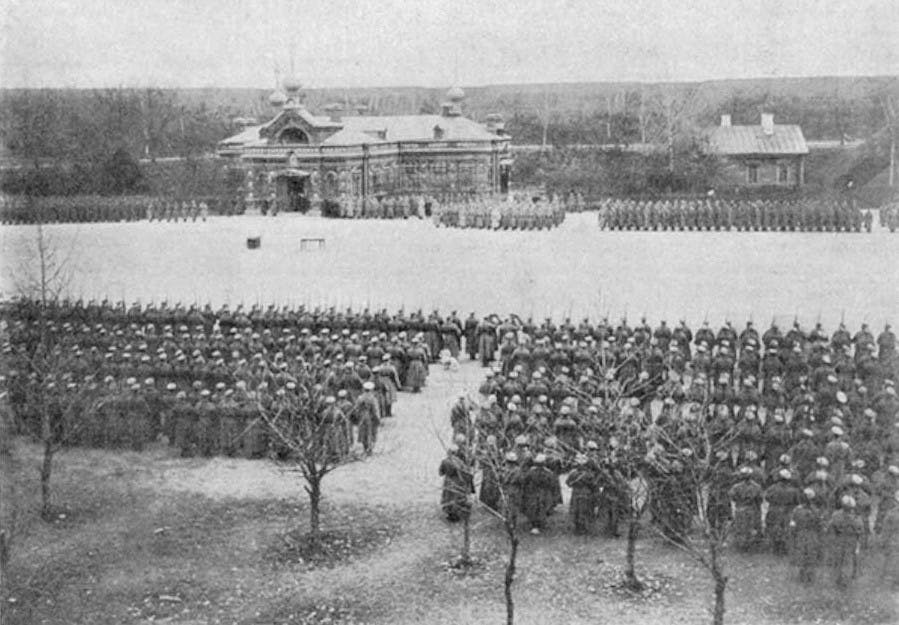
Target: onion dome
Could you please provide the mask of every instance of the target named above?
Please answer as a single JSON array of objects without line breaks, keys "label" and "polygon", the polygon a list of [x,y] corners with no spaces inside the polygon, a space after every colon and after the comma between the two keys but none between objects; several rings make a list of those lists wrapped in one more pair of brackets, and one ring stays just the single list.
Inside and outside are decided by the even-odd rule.
[{"label": "onion dome", "polygon": [[286,95],[282,92],[280,90],[276,90],[270,94],[268,100],[270,105],[274,107],[279,107],[283,106],[287,99]]},{"label": "onion dome", "polygon": [[458,86],[453,86],[447,91],[446,97],[449,101],[454,102],[460,102],[465,98],[465,94],[463,90]]},{"label": "onion dome", "polygon": [[284,79],[283,83],[283,87],[288,93],[295,92],[299,91],[302,87],[300,80],[295,76],[289,76]]}]

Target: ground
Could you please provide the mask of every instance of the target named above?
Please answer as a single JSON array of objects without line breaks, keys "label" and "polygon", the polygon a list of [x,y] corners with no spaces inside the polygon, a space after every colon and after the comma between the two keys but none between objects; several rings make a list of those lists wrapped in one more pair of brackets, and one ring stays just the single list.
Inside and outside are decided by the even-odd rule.
[{"label": "ground", "polygon": [[[757,324],[767,325],[772,317],[789,324],[795,315],[808,325],[820,318],[831,330],[842,316],[853,325],[867,319],[875,329],[895,315],[899,292],[899,238],[880,228],[873,233],[616,232],[599,230],[594,213],[570,214],[561,227],[547,232],[516,232],[436,228],[429,221],[353,221],[318,219],[299,216],[214,218],[205,223],[146,223],[55,225],[46,229],[77,274],[70,286],[71,295],[193,303],[260,303],[398,307],[501,313],[513,312],[534,318],[610,314],[614,319],[626,312],[632,320],[645,314],[652,323],[684,317],[695,325],[707,317],[716,325],[728,317],[741,324],[752,315]],[[22,256],[23,245],[33,242],[33,226],[0,226],[0,245],[5,260]],[[14,293],[16,263],[6,262],[0,274],[0,293]],[[324,250],[300,251],[301,238],[325,238]],[[246,238],[261,235],[261,249],[247,250]]]},{"label": "ground", "polygon": [[[38,449],[26,441],[15,441],[17,464],[3,467],[3,514],[24,509],[13,545],[9,593],[1,598],[4,623],[388,623],[501,623],[504,538],[495,520],[477,512],[473,528],[474,552],[485,564],[471,576],[459,576],[446,565],[460,548],[460,530],[440,518],[437,467],[447,435],[448,408],[459,392],[474,393],[483,371],[465,362],[458,372],[434,369],[424,394],[403,394],[372,458],[340,469],[325,479],[324,528],[347,537],[347,557],[321,566],[279,557],[289,532],[305,525],[308,506],[298,478],[262,460],[178,458],[163,444],[139,454],[74,449],[58,457],[55,488],[58,519],[50,525],[36,520]],[[832,326],[844,313],[848,321],[896,317],[899,244],[887,234],[601,233],[590,216],[580,215],[550,233],[500,233],[435,229],[427,222],[348,223],[298,218],[219,219],[203,224],[123,224],[47,228],[77,267],[75,293],[191,301],[363,304],[485,311],[551,312],[602,310],[692,319],[746,316],[813,319],[819,314]],[[519,623],[694,623],[707,621],[711,597],[706,575],[679,553],[646,536],[638,545],[638,568],[659,583],[659,591],[644,599],[625,596],[614,588],[624,562],[623,540],[575,537],[567,531],[563,507],[544,536],[524,536],[515,591]],[[851,590],[838,591],[824,578],[813,590],[800,587],[788,562],[758,554],[729,557],[728,623],[769,624],[786,623],[891,623],[899,620],[899,574],[881,575],[876,555],[866,562],[862,577]],[[2,227],[0,233],[5,268],[19,254],[31,228]],[[299,252],[299,237],[326,237],[325,251]],[[261,233],[262,250],[246,250],[244,238]],[[6,268],[2,290],[13,288]]]}]

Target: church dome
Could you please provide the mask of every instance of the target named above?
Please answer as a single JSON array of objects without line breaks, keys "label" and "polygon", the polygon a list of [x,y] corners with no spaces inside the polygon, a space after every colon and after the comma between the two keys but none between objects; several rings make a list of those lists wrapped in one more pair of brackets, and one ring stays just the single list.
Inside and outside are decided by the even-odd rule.
[{"label": "church dome", "polygon": [[268,100],[270,105],[274,107],[278,107],[283,106],[287,99],[284,93],[279,90],[276,90],[270,94]]},{"label": "church dome", "polygon": [[465,94],[463,90],[458,86],[452,86],[448,91],[446,95],[447,99],[453,102],[459,102],[465,98]]},{"label": "church dome", "polygon": [[300,80],[295,76],[289,76],[284,79],[283,83],[283,87],[288,93],[293,92],[299,91],[302,87]]}]

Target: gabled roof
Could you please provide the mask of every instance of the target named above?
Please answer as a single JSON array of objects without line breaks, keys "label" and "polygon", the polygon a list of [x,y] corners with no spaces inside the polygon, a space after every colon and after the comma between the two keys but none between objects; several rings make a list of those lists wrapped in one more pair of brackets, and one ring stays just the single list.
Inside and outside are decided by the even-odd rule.
[{"label": "gabled roof", "polygon": [[321,145],[332,146],[340,146],[370,144],[383,143],[383,141],[375,136],[350,128],[344,128],[324,140]]},{"label": "gabled roof", "polygon": [[[479,123],[461,116],[448,117],[439,115],[359,116],[347,116],[336,122],[325,116],[314,116],[304,109],[293,109],[292,114],[298,115],[309,125],[316,128],[331,128],[337,131],[324,140],[323,145],[357,145],[387,142],[434,141],[434,128],[438,127],[443,131],[441,141],[492,141],[500,138]],[[276,132],[286,110],[267,123],[248,127],[239,133],[220,142],[222,146],[247,147],[264,146],[267,142],[266,135],[270,133],[269,128]]]},{"label": "gabled roof", "polygon": [[263,125],[246,126],[240,133],[219,141],[220,145],[243,145],[258,140],[260,136],[259,133]]},{"label": "gabled roof", "polygon": [[787,125],[775,124],[772,135],[765,135],[761,125],[747,126],[717,126],[708,130],[708,137],[711,151],[725,155],[795,155],[808,154],[809,150],[800,127],[796,125]]},{"label": "gabled roof", "polygon": [[479,123],[464,117],[446,117],[439,115],[401,115],[399,116],[350,116],[343,118],[344,128],[367,132],[386,131],[386,142],[425,140],[433,140],[435,127],[439,126],[443,131],[442,141],[489,141],[497,139],[496,135],[490,132]]}]

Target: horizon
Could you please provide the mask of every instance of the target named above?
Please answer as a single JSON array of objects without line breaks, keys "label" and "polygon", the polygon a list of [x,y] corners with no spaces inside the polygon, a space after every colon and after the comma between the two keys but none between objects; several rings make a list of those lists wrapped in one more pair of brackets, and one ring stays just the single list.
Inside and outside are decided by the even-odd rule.
[{"label": "horizon", "polygon": [[[585,80],[525,82],[502,82],[478,84],[459,83],[458,86],[467,89],[570,86],[586,85],[642,85],[649,86],[672,85],[701,85],[714,83],[819,80],[862,80],[881,81],[899,80],[899,72],[892,74],[830,74],[775,76],[752,76],[732,78],[711,78],[699,80]],[[226,90],[259,91],[268,92],[273,87],[246,85],[204,85],[170,86],[149,84],[139,85],[120,84],[103,86],[18,86],[8,87],[0,84],[0,91],[54,90],[91,91],[112,89],[133,90],[154,89],[179,91]],[[343,89],[362,90],[416,89],[429,90],[446,89],[454,85],[449,83],[445,85],[435,85],[431,86],[420,84],[361,85],[302,86],[301,91],[331,91]]]},{"label": "horizon", "polygon": [[435,0],[421,0],[413,5],[397,0],[336,0],[332,2],[273,0],[193,0],[189,2],[150,0],[125,4],[111,0],[9,0],[0,15],[0,85],[6,88],[78,88],[273,89],[277,76],[296,75],[308,89],[380,89],[404,86],[429,89],[458,84],[471,87],[513,85],[620,83],[645,84],[826,77],[874,77],[899,75],[899,4],[890,0],[869,0],[825,6],[816,0],[797,0],[788,7],[776,0],[697,0],[688,6],[662,6],[652,0],[584,0],[497,2],[460,0],[449,7]]}]

